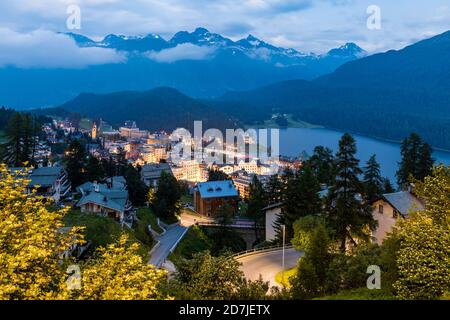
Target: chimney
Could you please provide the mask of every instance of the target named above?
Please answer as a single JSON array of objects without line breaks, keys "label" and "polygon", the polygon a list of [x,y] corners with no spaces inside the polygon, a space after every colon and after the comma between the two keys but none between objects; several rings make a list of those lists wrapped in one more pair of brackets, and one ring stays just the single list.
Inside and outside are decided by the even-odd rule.
[{"label": "chimney", "polygon": [[93,183],[94,189],[94,191],[98,193],[99,191],[99,186],[97,182],[98,181],[94,181]]}]

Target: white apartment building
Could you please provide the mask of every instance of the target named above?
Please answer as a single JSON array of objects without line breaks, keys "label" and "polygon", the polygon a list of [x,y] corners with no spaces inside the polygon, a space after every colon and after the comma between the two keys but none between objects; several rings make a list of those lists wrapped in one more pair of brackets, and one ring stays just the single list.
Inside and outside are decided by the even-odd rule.
[{"label": "white apartment building", "polygon": [[172,167],[172,171],[177,180],[192,182],[204,182],[208,180],[208,175],[207,166],[194,160],[190,160],[188,161],[184,161]]}]

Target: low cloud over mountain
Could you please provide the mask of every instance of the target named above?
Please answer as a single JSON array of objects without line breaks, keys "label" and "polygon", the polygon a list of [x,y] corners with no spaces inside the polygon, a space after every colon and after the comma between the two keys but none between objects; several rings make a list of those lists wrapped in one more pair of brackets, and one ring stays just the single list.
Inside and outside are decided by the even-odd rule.
[{"label": "low cloud over mountain", "polygon": [[27,33],[21,33],[5,28],[0,28],[0,67],[11,66],[22,68],[81,68],[94,65],[125,62],[126,58],[124,54],[114,49],[97,47],[81,47],[72,39],[63,34],[58,34],[50,31],[42,30],[38,30]]}]

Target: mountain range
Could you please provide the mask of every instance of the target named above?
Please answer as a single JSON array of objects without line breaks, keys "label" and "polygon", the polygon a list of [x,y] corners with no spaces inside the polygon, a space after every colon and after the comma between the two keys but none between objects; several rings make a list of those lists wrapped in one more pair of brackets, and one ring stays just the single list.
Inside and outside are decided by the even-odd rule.
[{"label": "mountain range", "polygon": [[[450,31],[444,33],[409,46],[401,50],[377,54],[346,63],[329,74],[310,81],[287,81],[248,91],[226,93],[217,103],[223,108],[230,110],[230,114],[247,122],[260,122],[276,112],[293,114],[295,118],[337,129],[355,132],[377,137],[399,141],[412,132],[417,132],[435,147],[450,149]],[[244,110],[259,110],[251,114]]]},{"label": "mountain range", "polygon": [[202,28],[198,28],[192,32],[180,31],[167,41],[160,35],[151,34],[140,36],[108,35],[98,42],[80,34],[68,33],[63,35],[71,38],[81,48],[97,47],[111,49],[121,54],[126,60],[118,63],[98,64],[76,69],[64,68],[19,68],[14,66],[0,67],[0,104],[19,109],[58,105],[75,97],[84,92],[107,93],[128,90],[144,91],[156,87],[172,87],[190,96],[198,98],[210,98],[219,96],[229,91],[248,90],[280,81],[296,79],[311,79],[330,73],[343,64],[368,55],[365,51],[352,42],[320,55],[275,46],[250,35],[247,38],[235,41]]},{"label": "mountain range", "polygon": [[[167,88],[151,90],[152,94],[142,93],[143,97],[138,104],[129,99],[125,106],[113,95],[103,96],[99,104],[98,97],[91,95],[83,95],[61,106],[65,111],[85,113],[115,123],[131,118],[138,120],[145,114],[146,120],[141,119],[140,126],[152,129],[160,128],[152,122],[170,109],[173,119],[181,119],[186,126],[191,116],[200,119],[223,119],[223,126],[243,125],[261,125],[276,113],[291,114],[293,118],[341,130],[364,134],[381,138],[399,141],[413,132],[417,132],[427,141],[436,147],[450,149],[450,31],[429,39],[418,42],[401,50],[388,52],[361,58],[344,64],[331,73],[312,80],[290,80],[278,82],[250,90],[230,91],[217,98],[209,99],[192,99],[172,89]],[[163,90],[165,100],[170,101],[172,95],[176,96],[177,106],[161,103],[155,98],[162,93],[158,90]],[[181,123],[179,122],[161,124],[170,127]],[[136,93],[120,93],[132,97]]]}]

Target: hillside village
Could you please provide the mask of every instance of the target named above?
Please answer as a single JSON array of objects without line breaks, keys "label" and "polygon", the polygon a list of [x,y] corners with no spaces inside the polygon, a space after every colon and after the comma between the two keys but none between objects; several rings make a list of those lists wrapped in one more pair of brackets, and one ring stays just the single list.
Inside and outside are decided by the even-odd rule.
[{"label": "hillside village", "polygon": [[[244,157],[236,158],[234,163],[221,164],[200,162],[195,160],[172,161],[170,152],[180,140],[173,138],[170,132],[151,132],[139,129],[134,121],[126,121],[123,126],[115,129],[102,120],[78,119],[78,121],[56,118],[42,124],[42,135],[34,137],[36,147],[30,160],[31,166],[8,166],[11,173],[29,180],[25,192],[46,198],[56,207],[71,208],[66,223],[66,231],[79,224],[86,226],[87,243],[83,246],[74,246],[63,256],[84,259],[90,256],[96,248],[112,241],[112,235],[103,232],[126,230],[142,247],[141,252],[148,262],[173,274],[181,260],[207,248],[218,253],[226,249],[236,254],[250,250],[262,250],[287,245],[293,257],[285,267],[295,268],[303,248],[297,241],[297,234],[302,215],[297,215],[304,210],[311,213],[334,209],[333,197],[339,196],[330,163],[325,158],[333,157],[331,151],[318,147],[310,159],[280,157],[273,163],[263,163],[257,158]],[[365,192],[354,194],[353,204],[368,214],[366,236],[358,239],[346,236],[340,245],[345,252],[361,241],[382,245],[399,220],[407,219],[412,212],[424,210],[424,199],[416,194],[413,185],[405,184],[405,188],[396,191],[387,180],[380,177],[377,163],[374,157],[362,171],[355,170],[364,176]],[[251,279],[256,279],[257,271],[243,271]],[[276,287],[282,285],[269,276],[269,282]],[[353,144],[351,136],[346,135],[341,140]],[[209,141],[201,141],[205,146]]]}]

